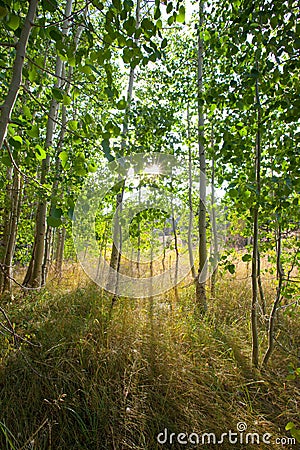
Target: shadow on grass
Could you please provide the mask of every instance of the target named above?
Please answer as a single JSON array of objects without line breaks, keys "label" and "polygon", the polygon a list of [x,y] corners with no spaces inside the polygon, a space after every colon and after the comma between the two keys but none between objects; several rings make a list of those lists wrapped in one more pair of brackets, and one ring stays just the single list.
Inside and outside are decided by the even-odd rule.
[{"label": "shadow on grass", "polygon": [[[219,332],[215,332],[214,327],[208,319],[201,322],[194,317],[187,299],[172,309],[162,299],[150,300],[118,300],[110,317],[111,298],[92,284],[69,293],[43,293],[17,300],[8,306],[7,310],[19,333],[42,347],[36,347],[23,343],[19,349],[13,347],[9,339],[2,337],[0,384],[1,409],[0,416],[0,449],[32,449],[88,449],[131,449],[182,448],[181,444],[159,446],[156,435],[166,429],[171,433],[213,432],[217,435],[235,427],[238,421],[254,422],[256,414],[253,408],[253,398],[247,399],[243,392],[251,392],[251,388],[246,389],[249,378],[246,373],[248,366],[242,363],[243,355],[235,348],[232,356],[228,353],[232,343]],[[205,444],[202,448],[215,448],[214,444]],[[236,362],[237,357],[241,359],[239,367]],[[258,447],[249,445],[247,449]],[[196,448],[191,445],[184,448]],[[234,448],[245,448],[241,445]]]}]

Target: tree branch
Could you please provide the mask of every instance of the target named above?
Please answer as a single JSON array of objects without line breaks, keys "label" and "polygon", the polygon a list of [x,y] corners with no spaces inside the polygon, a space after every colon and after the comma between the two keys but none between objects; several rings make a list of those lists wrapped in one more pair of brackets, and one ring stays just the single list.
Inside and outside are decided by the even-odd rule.
[{"label": "tree branch", "polygon": [[16,47],[16,43],[2,42],[0,42],[0,47],[5,47],[14,48]]},{"label": "tree branch", "polygon": [[24,179],[26,182],[26,180],[30,180],[32,181],[44,190],[52,191],[48,188],[47,188],[34,178],[30,176],[25,174],[19,167],[15,161],[9,147],[9,145],[6,139],[4,140],[4,144],[8,152],[9,157],[13,166],[20,174]]}]

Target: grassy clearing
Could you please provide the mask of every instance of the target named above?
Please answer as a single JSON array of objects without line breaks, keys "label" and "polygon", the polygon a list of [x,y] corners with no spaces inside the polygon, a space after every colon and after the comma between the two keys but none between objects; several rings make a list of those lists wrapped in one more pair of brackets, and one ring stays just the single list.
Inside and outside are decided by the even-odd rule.
[{"label": "grassy clearing", "polygon": [[[85,279],[84,275],[76,269],[71,269],[59,287],[53,280],[46,291],[15,298],[14,303],[4,305],[18,333],[40,347],[24,343],[17,349],[9,336],[1,336],[0,396],[1,400],[0,425],[0,449],[7,449],[91,449],[122,449],[197,448],[193,445],[158,445],[156,435],[167,427],[170,433],[215,433],[219,436],[230,429],[236,431],[237,422],[246,422],[249,432],[272,433],[272,445],[262,444],[204,444],[201,448],[278,449],[274,438],[290,435],[284,428],[288,421],[299,422],[299,399],[300,385],[298,380],[286,381],[289,363],[297,364],[294,354],[300,341],[299,317],[281,316],[281,340],[286,350],[279,347],[274,353],[268,372],[263,373],[252,371],[249,363],[251,351],[249,317],[250,289],[249,280],[241,268],[236,276],[223,276],[218,285],[216,299],[211,299],[209,314],[201,320],[194,311],[193,287],[180,289],[180,299],[176,304],[172,293],[156,300],[119,300],[111,314],[109,297]],[[273,299],[273,288],[271,282],[267,292],[268,302]],[[261,324],[261,346],[266,347],[265,333]],[[287,444],[285,448],[298,448]]]}]

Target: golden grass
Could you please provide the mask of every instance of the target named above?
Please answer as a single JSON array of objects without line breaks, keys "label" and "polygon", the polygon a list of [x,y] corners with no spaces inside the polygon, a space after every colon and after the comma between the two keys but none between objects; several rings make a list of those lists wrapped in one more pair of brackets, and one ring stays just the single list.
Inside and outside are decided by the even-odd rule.
[{"label": "golden grass", "polygon": [[[178,444],[159,446],[155,436],[166,428],[171,432],[199,433],[213,432],[218,435],[231,429],[235,431],[237,422],[246,422],[249,432],[272,433],[273,444],[222,444],[219,448],[278,449],[275,438],[290,435],[284,428],[288,421],[299,421],[299,380],[287,381],[288,365],[298,363],[293,355],[299,342],[299,316],[281,316],[282,342],[285,348],[277,347],[267,372],[253,371],[250,362],[251,350],[249,316],[251,291],[244,264],[233,277],[224,273],[219,279],[215,298],[209,301],[209,312],[205,318],[197,317],[194,306],[194,286],[179,290],[180,298],[176,303],[173,292],[152,300],[119,299],[111,311],[111,298],[86,279],[85,275],[75,265],[66,269],[61,285],[55,280],[42,292],[19,296],[5,307],[19,334],[39,346],[22,343],[19,349],[13,344],[10,336],[1,336],[0,396],[0,449],[66,449],[118,449],[197,448]],[[269,305],[274,295],[274,283],[269,284],[266,295]],[[266,348],[265,328],[261,323],[260,339],[262,348]],[[212,444],[206,444],[200,448],[218,448]]]}]

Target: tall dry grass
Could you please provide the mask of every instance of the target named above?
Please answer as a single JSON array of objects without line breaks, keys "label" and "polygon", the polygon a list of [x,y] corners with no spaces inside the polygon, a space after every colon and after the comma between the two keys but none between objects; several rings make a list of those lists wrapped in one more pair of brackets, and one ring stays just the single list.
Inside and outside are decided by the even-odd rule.
[{"label": "tall dry grass", "polygon": [[[13,302],[5,304],[5,308],[19,335],[28,339],[33,345],[20,340],[15,344],[9,334],[1,335],[0,388],[0,449],[68,450],[73,449],[120,449],[195,448],[195,446],[178,444],[161,446],[157,443],[157,434],[167,428],[170,433],[196,433],[213,432],[218,435],[231,429],[235,431],[237,422],[246,422],[249,432],[272,433],[272,444],[222,444],[219,448],[278,449],[274,438],[290,435],[284,428],[288,421],[299,422],[299,380],[286,380],[290,364],[297,365],[296,348],[300,341],[298,315],[281,315],[276,337],[283,347],[277,346],[268,370],[264,372],[252,370],[250,363],[251,346],[250,337],[250,286],[246,266],[242,264],[235,275],[222,274],[219,278],[215,299],[209,299],[209,311],[205,318],[198,317],[195,308],[193,286],[180,288],[178,302],[171,291],[161,298],[143,300],[119,299],[112,310],[110,297],[88,281],[78,267],[70,267],[59,285],[54,279],[43,292],[16,296]],[[262,317],[260,325],[260,341],[262,349],[266,348],[265,324]],[[269,282],[266,292],[267,301],[270,305],[274,294],[274,283]],[[218,448],[214,444],[200,446],[205,449]]]}]

